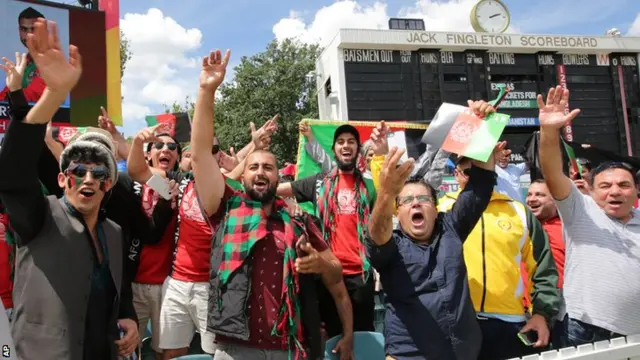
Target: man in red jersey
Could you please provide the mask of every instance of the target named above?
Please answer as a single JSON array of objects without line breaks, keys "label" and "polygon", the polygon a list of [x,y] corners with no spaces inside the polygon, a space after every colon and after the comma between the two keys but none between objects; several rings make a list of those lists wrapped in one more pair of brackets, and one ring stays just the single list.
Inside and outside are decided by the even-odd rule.
[{"label": "man in red jersey", "polygon": [[[526,198],[526,204],[533,214],[540,222],[548,237],[550,247],[558,272],[558,288],[562,290],[564,279],[565,251],[562,222],[560,218],[554,201],[544,180],[539,179],[533,181],[530,186]],[[551,329],[551,341],[554,348],[559,349],[566,346],[564,339],[564,324],[563,320],[566,312],[563,301],[560,310]]]},{"label": "man in red jersey", "polygon": [[[30,54],[21,54],[17,52],[15,68],[18,72],[22,83],[21,85],[25,97],[28,102],[34,102],[38,101],[44,91],[46,86],[43,79],[41,78],[34,62]],[[19,14],[18,19],[20,41],[26,48],[26,41],[28,34],[33,33],[34,25],[35,21],[39,18],[44,18],[43,14],[31,7],[28,7]],[[0,101],[7,101],[7,96],[9,92],[9,84],[0,92]]]}]

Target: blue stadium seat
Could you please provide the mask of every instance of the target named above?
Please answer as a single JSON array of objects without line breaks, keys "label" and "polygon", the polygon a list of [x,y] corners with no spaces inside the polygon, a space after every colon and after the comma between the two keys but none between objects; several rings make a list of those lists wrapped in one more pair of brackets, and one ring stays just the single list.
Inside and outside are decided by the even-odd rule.
[{"label": "blue stadium seat", "polygon": [[193,354],[191,355],[187,355],[180,357],[174,359],[178,360],[210,360],[214,359],[209,355],[203,354]]},{"label": "blue stadium seat", "polygon": [[[381,333],[373,332],[354,332],[354,352],[355,360],[385,360],[384,337]],[[339,354],[333,354],[332,351],[341,337],[340,335],[327,340],[325,347],[325,360],[339,360]]]}]

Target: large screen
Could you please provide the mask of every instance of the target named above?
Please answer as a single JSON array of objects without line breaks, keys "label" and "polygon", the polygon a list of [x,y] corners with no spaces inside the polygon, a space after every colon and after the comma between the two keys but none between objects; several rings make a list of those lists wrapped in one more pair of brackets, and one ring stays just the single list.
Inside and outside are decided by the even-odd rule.
[{"label": "large screen", "polygon": [[[61,42],[64,52],[68,55],[69,44],[74,44],[79,48],[83,58],[83,74],[77,86],[67,98],[53,118],[53,122],[59,125],[73,125],[78,126],[95,125],[100,106],[106,106],[106,69],[105,18],[103,13],[82,8],[44,1],[22,0],[0,0],[0,31],[3,35],[0,39],[0,56],[15,60],[16,53],[27,53],[27,66],[22,83],[25,96],[32,105],[40,98],[46,86],[30,56],[26,47],[26,37],[33,29],[35,18],[42,17],[57,23]],[[9,112],[5,74],[1,73],[0,78],[0,137],[6,128]]]}]

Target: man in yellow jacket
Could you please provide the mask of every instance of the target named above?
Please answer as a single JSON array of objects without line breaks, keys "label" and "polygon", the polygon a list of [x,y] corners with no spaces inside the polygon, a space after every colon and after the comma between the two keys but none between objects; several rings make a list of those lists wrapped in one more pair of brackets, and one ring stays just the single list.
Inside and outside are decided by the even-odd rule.
[{"label": "man in yellow jacket", "polygon": [[[520,357],[541,351],[549,344],[549,321],[558,313],[560,298],[557,288],[558,274],[551,253],[548,239],[539,222],[525,206],[507,196],[494,192],[489,204],[480,220],[466,240],[464,246],[464,256],[468,274],[471,296],[483,334],[483,342],[479,359],[495,360]],[[454,174],[462,190],[466,184],[471,161],[467,158],[459,158]],[[440,201],[439,211],[449,210],[456,200],[460,191],[446,194]],[[531,290],[532,308],[532,315],[525,312],[523,304],[524,294]],[[526,264],[526,269],[529,276],[530,289],[525,288],[520,269],[520,263]],[[521,337],[525,333],[530,333],[534,340],[532,345],[527,345]]]}]

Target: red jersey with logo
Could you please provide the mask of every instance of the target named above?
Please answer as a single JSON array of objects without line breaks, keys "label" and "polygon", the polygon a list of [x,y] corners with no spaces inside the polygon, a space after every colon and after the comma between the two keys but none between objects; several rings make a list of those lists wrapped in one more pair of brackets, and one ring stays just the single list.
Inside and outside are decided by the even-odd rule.
[{"label": "red jersey with logo", "polygon": [[204,216],[198,200],[194,181],[189,181],[185,187],[181,201],[179,205],[179,238],[176,245],[175,259],[173,263],[173,271],[171,276],[175,279],[188,282],[205,282],[209,281],[210,256],[212,237],[213,231]]},{"label": "red jersey with logo", "polygon": [[[139,265],[136,277],[134,282],[142,284],[154,284],[156,285],[163,284],[170,272],[173,259],[174,240],[175,230],[177,219],[177,214],[172,219],[159,243],[153,245],[149,244],[144,245],[141,252]],[[158,196],[155,191],[146,185],[143,185],[142,203],[143,209],[149,218],[151,217],[158,200]]]},{"label": "red jersey with logo", "polygon": [[330,246],[332,251],[340,261],[343,267],[343,274],[348,275],[353,275],[362,273],[362,260],[360,254],[364,250],[358,238],[358,228],[357,203],[355,197],[355,175],[340,173],[336,190],[338,193],[337,198],[338,202],[337,207],[337,212],[334,216],[335,225],[335,231]]}]

